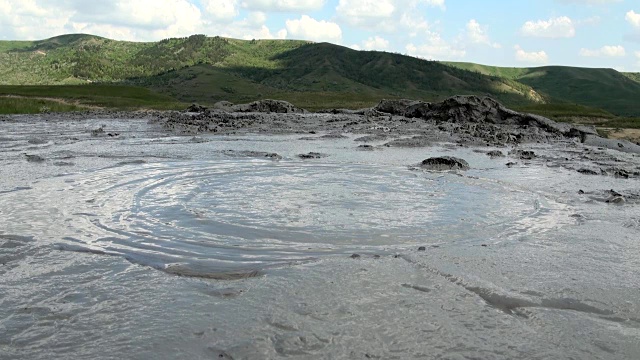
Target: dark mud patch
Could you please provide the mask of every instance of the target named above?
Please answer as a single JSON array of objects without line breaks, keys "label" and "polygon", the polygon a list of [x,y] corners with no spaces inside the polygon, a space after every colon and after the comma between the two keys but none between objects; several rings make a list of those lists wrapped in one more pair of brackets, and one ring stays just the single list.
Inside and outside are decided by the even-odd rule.
[{"label": "dark mud patch", "polygon": [[419,167],[423,169],[437,171],[462,170],[466,170],[470,169],[468,162],[463,159],[455,157],[447,156],[443,156],[441,157],[434,157],[423,160]]},{"label": "dark mud patch", "polygon": [[326,154],[315,152],[311,152],[304,154],[300,154],[297,156],[301,159],[307,160],[312,159],[320,159],[328,157],[328,155]]},{"label": "dark mud patch", "polygon": [[415,136],[410,138],[403,138],[394,140],[387,143],[383,146],[390,147],[415,148],[422,147],[428,147],[433,145],[433,142],[431,138],[423,136]]},{"label": "dark mud patch", "polygon": [[230,150],[226,150],[221,152],[224,153],[222,154],[232,157],[258,158],[266,159],[271,160],[282,160],[283,158],[282,156],[276,153],[263,152],[257,151],[242,151]]},{"label": "dark mud patch", "polygon": [[354,139],[354,141],[359,142],[374,142],[385,141],[390,137],[387,135],[382,134],[378,134],[376,135],[368,135],[364,136]]}]

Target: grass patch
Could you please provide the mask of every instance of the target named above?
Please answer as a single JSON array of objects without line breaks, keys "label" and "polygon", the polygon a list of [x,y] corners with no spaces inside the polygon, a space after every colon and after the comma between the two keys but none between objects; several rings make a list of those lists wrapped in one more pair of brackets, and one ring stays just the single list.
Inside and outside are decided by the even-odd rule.
[{"label": "grass patch", "polygon": [[609,128],[632,129],[640,129],[640,118],[629,118],[619,117],[621,118],[616,118],[609,121],[604,121],[595,125]]},{"label": "grass patch", "polygon": [[34,114],[46,112],[65,112],[82,110],[82,108],[71,104],[64,104],[54,101],[38,99],[14,98],[0,98],[0,114]]},{"label": "grass patch", "polygon": [[184,103],[180,102],[169,96],[157,93],[145,88],[132,86],[114,85],[63,85],[57,86],[0,86],[0,96],[5,95],[10,95],[35,98],[39,98],[62,99],[77,103],[81,106],[84,105],[126,110],[145,109],[156,109],[160,110],[181,109],[186,107]]},{"label": "grass patch", "polygon": [[566,118],[576,117],[589,118],[613,119],[616,116],[607,111],[597,108],[585,106],[577,104],[561,103],[557,103],[555,104],[537,104],[515,107],[514,110],[527,113],[530,113],[543,116],[555,120],[562,120]]}]

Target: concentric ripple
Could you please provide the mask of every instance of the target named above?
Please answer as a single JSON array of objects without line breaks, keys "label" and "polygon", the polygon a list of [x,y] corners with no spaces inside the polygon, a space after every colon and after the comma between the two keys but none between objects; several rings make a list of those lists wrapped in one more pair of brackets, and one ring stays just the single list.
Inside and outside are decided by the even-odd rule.
[{"label": "concentric ripple", "polygon": [[[557,225],[557,217],[538,195],[506,187],[493,182],[447,174],[413,172],[401,167],[348,164],[318,164],[248,160],[212,161],[122,165],[93,173],[55,179],[35,185],[32,199],[22,191],[19,203],[11,193],[0,197],[0,203],[14,223],[5,225],[14,233],[51,239],[59,249],[90,252],[124,257],[131,261],[180,275],[216,278],[234,278],[254,275],[267,268],[311,261],[324,256],[357,252],[363,254],[383,254],[418,245],[479,243],[498,240],[510,240],[522,234],[543,230]],[[37,186],[50,188],[44,192]]]}]

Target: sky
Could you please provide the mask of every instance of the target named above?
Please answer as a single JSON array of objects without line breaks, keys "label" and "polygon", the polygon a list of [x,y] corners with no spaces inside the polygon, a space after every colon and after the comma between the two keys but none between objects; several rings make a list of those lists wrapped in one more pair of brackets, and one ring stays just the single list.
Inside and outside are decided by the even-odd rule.
[{"label": "sky", "polygon": [[87,33],[119,40],[148,41],[199,34],[247,39],[301,39],[319,42],[325,41],[361,50],[379,50],[444,61],[463,61],[500,66],[528,66],[559,65],[614,68],[621,71],[640,71],[640,0],[92,0],[0,0],[0,40],[38,40],[69,33]]}]

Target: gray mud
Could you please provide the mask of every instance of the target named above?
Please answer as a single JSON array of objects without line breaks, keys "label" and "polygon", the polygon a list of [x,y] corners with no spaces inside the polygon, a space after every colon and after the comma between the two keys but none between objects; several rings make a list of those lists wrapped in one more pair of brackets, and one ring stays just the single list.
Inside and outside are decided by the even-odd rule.
[{"label": "gray mud", "polygon": [[511,111],[489,99],[459,97],[437,104],[409,101],[385,101],[373,109],[337,110],[311,114],[276,101],[238,107],[247,112],[225,111],[239,105],[219,104],[214,110],[196,106],[185,112],[94,112],[0,117],[0,358],[5,359],[147,359],[416,358],[439,359],[634,359],[640,358],[640,241],[640,159],[631,145],[598,138],[589,129],[554,123],[547,119]]}]

